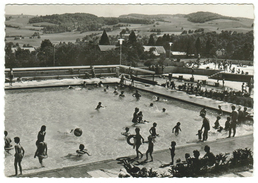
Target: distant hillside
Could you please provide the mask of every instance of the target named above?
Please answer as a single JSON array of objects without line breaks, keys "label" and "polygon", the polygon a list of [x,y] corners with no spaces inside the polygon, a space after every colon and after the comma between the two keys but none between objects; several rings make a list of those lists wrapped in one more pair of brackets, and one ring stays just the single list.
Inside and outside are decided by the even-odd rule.
[{"label": "distant hillside", "polygon": [[174,14],[176,15],[168,14],[158,14],[154,15],[138,14],[128,14],[126,15],[120,15],[119,18],[131,18],[146,19],[154,20],[159,21],[163,21],[168,18],[179,17],[183,17],[186,15],[182,14]]},{"label": "distant hillside", "polygon": [[186,17],[188,21],[196,23],[202,23],[213,20],[220,19],[225,19],[238,21],[240,19],[226,16],[223,16],[219,14],[209,12],[205,12],[199,11],[201,12],[191,13],[187,15],[185,15],[185,19]]},{"label": "distant hillside", "polygon": [[130,23],[149,24],[153,22],[147,19],[130,18],[126,18],[120,17],[122,18],[106,17],[99,17],[95,15],[86,13],[67,13],[65,14],[58,14],[42,16],[34,17],[29,20],[29,23],[32,24],[44,22],[55,24],[54,26],[52,25],[46,26],[42,25],[40,26],[44,26],[44,32],[46,33],[50,33],[63,32],[75,30],[84,32],[87,31],[95,31],[100,30],[102,26],[107,25],[114,25],[118,23]]}]

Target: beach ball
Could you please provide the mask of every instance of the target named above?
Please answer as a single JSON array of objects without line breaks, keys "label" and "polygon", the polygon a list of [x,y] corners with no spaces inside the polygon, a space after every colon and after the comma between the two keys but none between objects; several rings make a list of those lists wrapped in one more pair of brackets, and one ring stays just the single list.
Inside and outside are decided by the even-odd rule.
[{"label": "beach ball", "polygon": [[82,135],[82,130],[80,128],[76,128],[74,131],[74,135],[79,137],[80,136]]}]

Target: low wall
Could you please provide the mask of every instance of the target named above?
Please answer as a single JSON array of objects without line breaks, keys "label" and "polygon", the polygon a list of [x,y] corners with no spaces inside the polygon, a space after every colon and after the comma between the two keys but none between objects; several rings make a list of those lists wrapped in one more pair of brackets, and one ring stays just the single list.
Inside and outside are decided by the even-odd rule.
[{"label": "low wall", "polygon": [[[179,67],[171,66],[167,66],[166,68],[165,66],[163,73],[177,73],[192,74],[192,70],[191,68]],[[209,76],[218,72],[222,70],[218,70],[204,69],[194,69],[194,74],[199,75],[204,75]]]}]

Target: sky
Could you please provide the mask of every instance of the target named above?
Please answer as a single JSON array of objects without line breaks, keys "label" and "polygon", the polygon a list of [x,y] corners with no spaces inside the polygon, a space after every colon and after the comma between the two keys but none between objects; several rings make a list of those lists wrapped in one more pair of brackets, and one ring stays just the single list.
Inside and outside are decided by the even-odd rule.
[{"label": "sky", "polygon": [[187,4],[183,5],[174,4],[154,5],[67,5],[69,4],[63,5],[8,5],[8,3],[5,7],[5,14],[16,14],[37,15],[49,15],[53,14],[74,13],[78,12],[81,13],[88,13],[93,14],[98,16],[109,17],[117,17],[120,15],[132,13],[147,14],[188,14],[194,12],[201,11],[205,11],[212,12],[227,16],[238,17],[254,18],[254,8],[252,4],[238,4],[224,5],[220,4],[214,5],[207,4],[203,5],[191,5]]}]

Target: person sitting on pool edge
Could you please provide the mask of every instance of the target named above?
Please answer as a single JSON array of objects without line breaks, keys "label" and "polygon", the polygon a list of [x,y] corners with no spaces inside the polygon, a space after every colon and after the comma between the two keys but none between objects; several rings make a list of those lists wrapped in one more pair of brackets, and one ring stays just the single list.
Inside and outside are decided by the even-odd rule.
[{"label": "person sitting on pool edge", "polygon": [[84,144],[80,144],[79,146],[79,150],[76,150],[77,156],[82,156],[83,154],[87,154],[88,156],[92,156],[88,153],[87,148],[86,150]]}]

